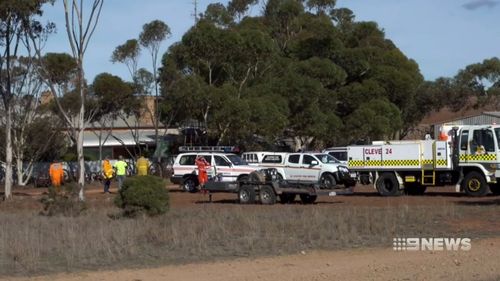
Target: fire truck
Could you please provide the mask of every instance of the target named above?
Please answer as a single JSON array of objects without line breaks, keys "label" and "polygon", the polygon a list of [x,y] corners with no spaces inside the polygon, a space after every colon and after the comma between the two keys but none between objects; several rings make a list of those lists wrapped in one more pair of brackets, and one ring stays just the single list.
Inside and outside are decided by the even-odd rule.
[{"label": "fire truck", "polygon": [[360,182],[365,184],[373,183],[376,190],[383,196],[397,196],[402,194],[417,195],[423,194],[428,186],[435,186],[454,185],[457,192],[463,191],[470,196],[483,196],[490,192],[500,195],[500,125],[447,125],[442,127],[438,139],[434,140],[427,136],[425,140],[393,141],[377,141],[369,145],[357,145],[348,147],[348,164],[349,170],[357,172]]}]

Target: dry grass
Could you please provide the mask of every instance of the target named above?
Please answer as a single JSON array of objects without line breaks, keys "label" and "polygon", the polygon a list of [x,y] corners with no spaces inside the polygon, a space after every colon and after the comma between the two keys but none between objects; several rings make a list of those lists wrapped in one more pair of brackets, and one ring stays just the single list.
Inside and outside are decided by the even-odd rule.
[{"label": "dry grass", "polygon": [[304,206],[300,205],[282,206],[217,206],[207,205],[173,211],[161,217],[111,220],[106,214],[117,210],[91,210],[81,217],[46,217],[27,212],[0,215],[0,275],[26,275],[87,269],[145,266],[247,256],[278,255],[313,249],[335,249],[357,247],[389,247],[394,236],[456,236],[445,222],[449,219],[459,220],[464,214],[481,207],[452,205],[433,207],[414,207],[362,208],[345,206],[339,209],[328,206]]}]

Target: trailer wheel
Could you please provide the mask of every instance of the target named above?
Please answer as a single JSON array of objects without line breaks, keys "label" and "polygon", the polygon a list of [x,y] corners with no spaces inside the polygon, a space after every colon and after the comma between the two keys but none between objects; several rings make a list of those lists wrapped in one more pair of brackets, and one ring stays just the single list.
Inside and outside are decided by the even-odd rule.
[{"label": "trailer wheel", "polygon": [[198,182],[196,178],[191,176],[186,178],[185,178],[182,185],[183,190],[184,190],[191,193],[195,193],[199,191],[198,186]]},{"label": "trailer wheel", "polygon": [[267,185],[265,185],[261,187],[259,194],[261,203],[267,205],[272,205],[276,203],[276,195],[274,192],[273,188]]},{"label": "trailer wheel", "polygon": [[303,204],[311,204],[315,202],[317,198],[317,196],[315,195],[304,194],[300,194],[300,198]]},{"label": "trailer wheel", "polygon": [[294,202],[296,197],[296,194],[284,193],[280,195],[279,194],[280,202],[283,204],[289,204]]},{"label": "trailer wheel", "polygon": [[467,195],[472,196],[478,197],[479,196],[483,196],[487,194],[489,188],[484,178],[480,173],[473,171],[467,174],[464,179],[462,183],[462,188],[465,192]]},{"label": "trailer wheel", "polygon": [[494,196],[495,195],[500,195],[500,185],[499,183],[495,183],[497,184],[490,185],[490,189]]},{"label": "trailer wheel", "polygon": [[256,194],[253,186],[245,185],[241,187],[238,193],[239,200],[241,204],[251,204],[255,203]]},{"label": "trailer wheel", "polygon": [[326,173],[325,173],[321,176],[320,181],[321,188],[325,188],[330,189],[334,188],[336,186],[336,182],[335,178],[332,174]]},{"label": "trailer wheel", "polygon": [[376,183],[376,187],[380,195],[385,196],[397,196],[401,195],[401,191],[399,188],[399,183],[396,177],[393,173],[382,173],[378,179]]},{"label": "trailer wheel", "polygon": [[417,195],[422,195],[425,193],[427,186],[422,185],[419,183],[406,183],[404,184],[405,190],[404,188],[405,194],[412,196]]}]

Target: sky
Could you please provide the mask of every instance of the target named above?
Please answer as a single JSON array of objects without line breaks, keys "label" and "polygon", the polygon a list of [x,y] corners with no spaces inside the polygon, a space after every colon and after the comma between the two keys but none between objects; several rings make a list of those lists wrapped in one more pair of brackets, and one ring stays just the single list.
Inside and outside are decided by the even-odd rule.
[{"label": "sky", "polygon": [[[418,63],[421,71],[426,80],[433,80],[439,77],[450,77],[466,66],[493,57],[500,57],[500,0],[337,0],[337,6],[352,9],[358,21],[376,21],[384,31],[387,38],[392,40],[404,54]],[[110,58],[114,48],[129,39],[138,38],[144,24],[157,19],[164,21],[171,28],[172,36],[163,43],[160,52],[164,53],[172,43],[179,41],[184,33],[194,24],[194,0],[105,0],[99,23],[90,43],[85,57],[84,66],[87,79],[91,82],[96,75],[102,72],[107,72],[121,77],[126,80],[132,80],[125,65],[111,63]],[[62,0],[57,0],[54,6],[46,6],[43,21],[53,21],[57,27],[57,33],[50,36],[45,48],[45,52],[70,52],[69,45],[65,29]],[[152,62],[147,50],[143,50],[138,66],[151,69]],[[219,2],[226,4],[227,0],[212,1],[208,0],[198,0],[198,12],[203,12],[208,4]],[[261,9],[260,5],[252,8],[251,14],[258,14]]]}]

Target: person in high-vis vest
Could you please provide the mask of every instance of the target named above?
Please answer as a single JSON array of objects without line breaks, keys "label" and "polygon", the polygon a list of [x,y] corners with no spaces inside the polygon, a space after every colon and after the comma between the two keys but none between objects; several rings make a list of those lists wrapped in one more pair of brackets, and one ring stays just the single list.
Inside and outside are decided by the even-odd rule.
[{"label": "person in high-vis vest", "polygon": [[50,165],[49,169],[49,173],[52,185],[53,186],[55,187],[56,192],[60,192],[60,187],[63,181],[64,173],[63,166],[61,162],[56,160]]},{"label": "person in high-vis vest", "polygon": [[210,163],[208,163],[204,157],[199,155],[195,160],[195,163],[198,169],[198,181],[200,186],[203,187],[204,185],[208,180],[208,176],[207,171],[210,167]]},{"label": "person in high-vis vest", "polygon": [[109,190],[114,171],[112,166],[110,162],[108,157],[106,157],[103,161],[102,168],[104,180],[104,193],[110,193]]},{"label": "person in high-vis vest", "polygon": [[149,162],[144,156],[140,156],[140,157],[137,161],[137,175],[142,176],[144,176],[148,174],[148,170]]},{"label": "person in high-vis vest", "polygon": [[120,154],[119,159],[114,165],[115,170],[116,168],[116,175],[118,183],[118,189],[121,190],[122,186],[126,176],[127,166],[128,166],[126,162],[124,161],[123,156],[121,156]]}]

